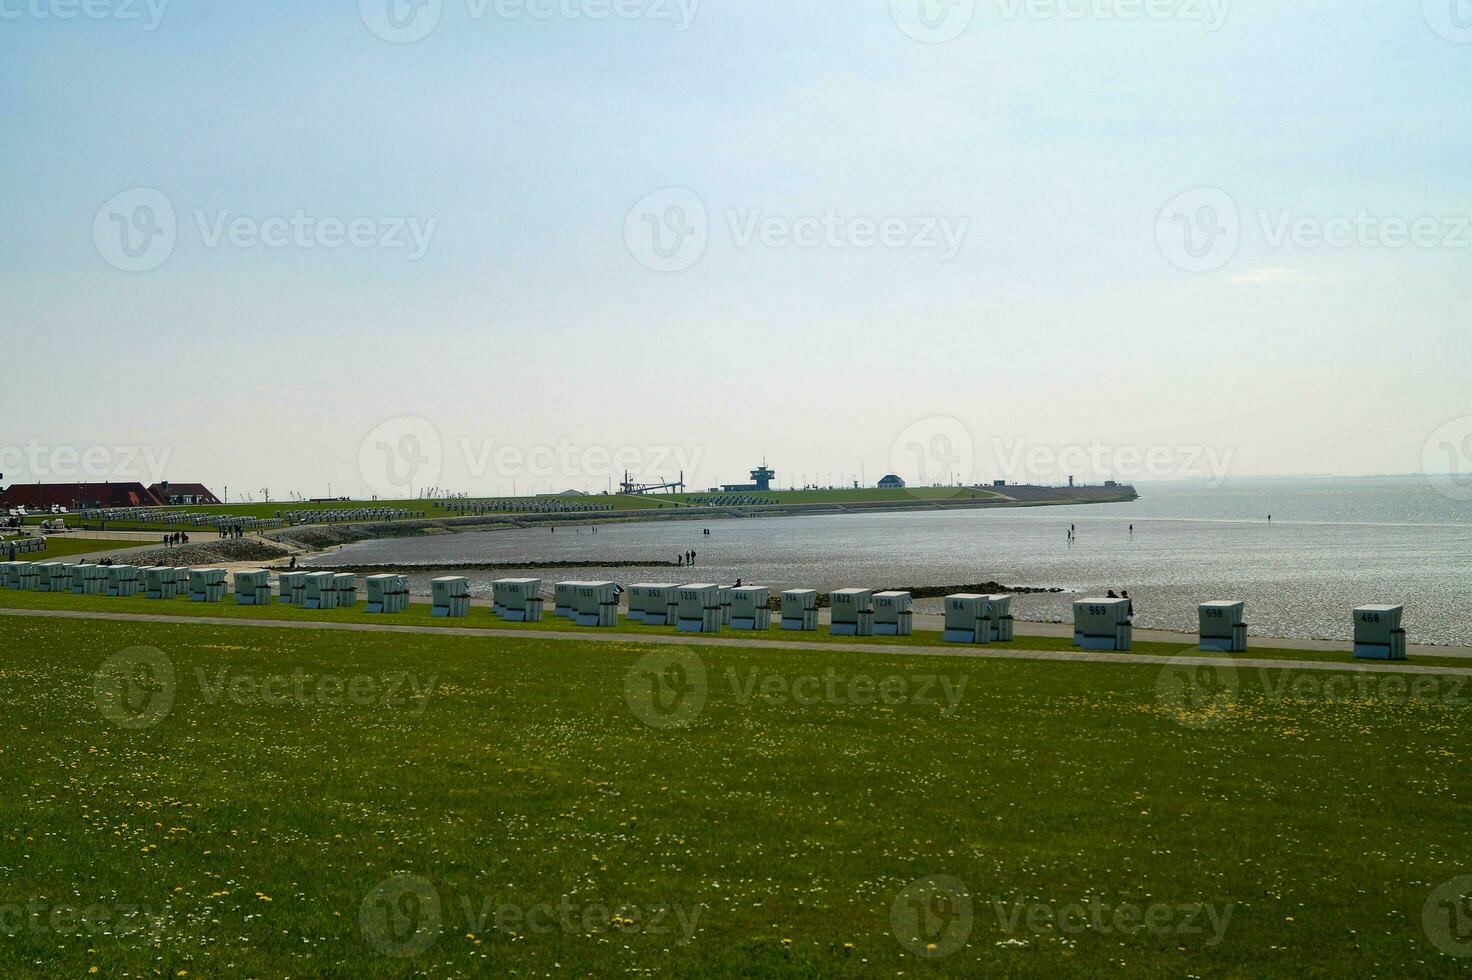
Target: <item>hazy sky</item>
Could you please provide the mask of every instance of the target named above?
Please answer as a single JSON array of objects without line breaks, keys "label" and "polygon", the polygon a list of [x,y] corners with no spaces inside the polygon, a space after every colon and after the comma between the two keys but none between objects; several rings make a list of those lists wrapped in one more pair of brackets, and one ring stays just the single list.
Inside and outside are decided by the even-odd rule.
[{"label": "hazy sky", "polygon": [[1472,463],[1468,302],[1472,295],[1472,13],[1459,0],[1257,3],[1196,0],[466,0],[226,3],[147,0],[0,0],[0,340],[0,467],[9,481],[163,477],[260,495],[392,492],[394,481],[485,493],[603,486],[623,466],[704,486],[741,479],[764,455],[787,482],[874,479],[894,469],[910,480],[1404,472]]}]

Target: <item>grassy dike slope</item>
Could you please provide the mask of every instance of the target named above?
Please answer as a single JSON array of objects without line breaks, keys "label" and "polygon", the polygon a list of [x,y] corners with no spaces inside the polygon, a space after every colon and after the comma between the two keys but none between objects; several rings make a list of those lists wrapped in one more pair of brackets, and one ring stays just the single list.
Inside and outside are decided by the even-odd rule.
[{"label": "grassy dike slope", "polygon": [[[241,606],[230,596],[220,603],[195,603],[182,596],[171,600],[152,600],[143,595],[128,597],[93,596],[0,589],[0,613],[7,609],[68,613],[98,613],[137,616],[240,621],[244,623],[338,624],[377,629],[481,630],[503,634],[536,633],[595,638],[628,635],[630,639],[675,636],[675,629],[665,626],[648,626],[622,617],[615,629],[587,629],[550,613],[539,624],[511,623],[494,616],[486,606],[473,606],[469,618],[433,618],[429,601],[414,601],[403,614],[383,616],[364,613],[365,603],[328,610],[313,610],[294,605]],[[755,640],[789,645],[824,644],[873,648],[877,650],[927,647],[955,656],[1001,654],[1011,651],[1056,651],[1073,649],[1068,638],[1019,634],[1013,642],[976,647],[944,643],[940,631],[918,629],[910,636],[834,637],[825,628],[811,632],[788,632],[775,626],[764,632],[737,631],[725,627],[720,635],[738,644]],[[1352,660],[1348,645],[1339,650],[1308,650],[1270,646],[1272,640],[1253,638],[1247,660],[1314,661],[1363,667],[1374,670],[1392,669],[1392,665]],[[1196,646],[1154,641],[1136,641],[1132,653],[1160,657],[1209,656],[1228,664],[1235,661],[1230,655],[1203,654]],[[1412,658],[1413,665],[1472,669],[1472,661],[1465,657],[1418,655]],[[695,642],[705,644],[716,638],[707,634]]]},{"label": "grassy dike slope", "polygon": [[[1158,668],[909,658],[902,650],[675,648],[515,638],[320,632],[0,617],[0,692],[9,720],[0,763],[4,880],[0,973],[16,974],[281,975],[653,974],[659,976],[1085,974],[1248,976],[1450,973],[1449,938],[1421,915],[1440,883],[1472,870],[1466,827],[1467,697],[1343,696],[1307,684],[1275,689],[1246,674],[1233,700],[1187,712],[1160,695]],[[94,935],[65,910],[122,911],[145,906],[152,918]]]},{"label": "grassy dike slope", "polygon": [[[18,554],[16,559],[36,563],[57,561],[72,557],[77,555],[144,548],[156,543],[149,541],[133,541],[68,535],[50,537],[47,541],[47,547],[44,551]],[[0,559],[5,557],[5,545],[0,542]]]}]

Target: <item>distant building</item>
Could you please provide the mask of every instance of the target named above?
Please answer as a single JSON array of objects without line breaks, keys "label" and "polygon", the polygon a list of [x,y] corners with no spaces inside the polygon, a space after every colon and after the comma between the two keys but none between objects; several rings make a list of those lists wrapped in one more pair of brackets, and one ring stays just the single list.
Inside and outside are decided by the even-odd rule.
[{"label": "distant building", "polygon": [[722,489],[726,492],[770,492],[772,482],[776,476],[775,471],[766,466],[765,461],[761,466],[749,472],[753,482],[749,484],[723,485]]},{"label": "distant building", "polygon": [[586,492],[574,489],[570,489],[557,493],[552,493],[538,494],[537,497],[584,497],[589,495]]},{"label": "distant building", "polygon": [[884,477],[878,482],[878,489],[902,489],[906,487],[905,481],[897,475],[890,474]]},{"label": "distant building", "polygon": [[160,503],[168,505],[214,505],[222,503],[210,490],[201,484],[185,483],[173,483],[166,481],[150,486],[149,491]]},{"label": "distant building", "polygon": [[49,510],[55,506],[69,509],[156,506],[162,501],[149,489],[137,482],[123,483],[14,484],[0,494],[0,506],[13,508],[20,507],[35,510]]}]

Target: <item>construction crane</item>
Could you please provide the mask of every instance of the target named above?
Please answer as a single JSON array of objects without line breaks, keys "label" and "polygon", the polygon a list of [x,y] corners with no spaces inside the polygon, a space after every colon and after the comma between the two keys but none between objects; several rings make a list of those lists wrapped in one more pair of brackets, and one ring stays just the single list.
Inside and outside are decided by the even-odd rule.
[{"label": "construction crane", "polygon": [[627,470],[620,485],[620,493],[627,495],[639,495],[669,491],[679,493],[685,492],[685,484],[681,470],[678,482],[653,484],[640,484],[635,482]]}]

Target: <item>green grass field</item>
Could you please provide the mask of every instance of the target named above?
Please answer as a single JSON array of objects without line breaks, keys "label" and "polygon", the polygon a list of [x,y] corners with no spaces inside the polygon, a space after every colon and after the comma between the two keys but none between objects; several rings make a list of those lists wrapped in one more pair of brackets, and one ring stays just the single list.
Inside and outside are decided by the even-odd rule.
[{"label": "green grass field", "polygon": [[[125,597],[87,596],[0,589],[0,609],[28,609],[156,615],[176,617],[362,624],[398,627],[470,628],[512,634],[519,632],[551,632],[575,635],[588,632],[626,634],[633,638],[673,634],[671,627],[648,626],[621,618],[616,629],[593,631],[549,614],[538,624],[509,623],[493,615],[487,606],[473,606],[470,618],[454,619],[432,618],[428,601],[413,601],[405,613],[386,616],[365,614],[362,601],[352,609],[310,610],[286,603],[262,607],[237,605],[230,595],[221,603],[193,603],[182,597],[171,600],[151,600],[143,596]],[[910,637],[832,637],[825,628],[817,632],[788,632],[775,628],[762,633],[723,629],[721,635],[739,641],[752,639],[807,644],[854,644],[882,650],[918,646],[944,646],[940,633],[919,628]],[[1349,647],[1342,651],[1302,650],[1253,645],[1248,658],[1351,663]],[[996,651],[1054,651],[1072,649],[1068,639],[1043,636],[1018,635],[1013,642],[984,648]],[[1135,654],[1157,656],[1202,655],[1195,646],[1141,640],[1132,646]],[[1472,661],[1453,657],[1415,656],[1415,664],[1472,668]]]},{"label": "green grass field", "polygon": [[900,651],[836,655],[820,646],[771,651],[420,635],[358,634],[0,618],[0,687],[10,732],[0,752],[0,807],[5,813],[0,969],[5,975],[403,975],[912,976],[1042,975],[1243,976],[1449,975],[1465,963],[1445,899],[1472,865],[1465,825],[1472,786],[1464,777],[1469,711],[1465,696],[1348,698],[1246,675],[1231,702],[1186,717],[1162,692],[1159,667],[910,659]]},{"label": "green grass field", "polygon": [[[442,519],[465,516],[445,508],[440,500],[402,500],[398,501],[357,501],[320,503],[302,502],[236,503],[229,504],[157,508],[160,513],[177,513],[225,515],[241,518],[269,519],[288,512],[299,514],[331,511],[388,508],[411,511],[414,519]],[[672,502],[653,498],[614,495],[578,498],[578,502],[593,504],[612,510],[636,510],[657,509],[660,503],[668,504]],[[161,533],[175,529],[204,533],[209,529],[200,525],[118,521],[107,521],[107,528],[121,530],[156,530]],[[82,519],[76,514],[60,515],[69,526],[80,526]],[[55,515],[41,515],[25,519],[27,525],[53,519]],[[95,525],[99,522],[93,519],[86,522]]]},{"label": "green grass field", "polygon": [[[18,560],[23,560],[36,562],[57,560],[77,555],[112,550],[119,550],[154,545],[156,542],[136,542],[98,538],[76,537],[69,535],[63,536],[52,536],[48,538],[46,550],[18,556]],[[1,553],[4,545],[0,545]]]},{"label": "green grass field", "polygon": [[[994,498],[998,495],[989,491],[970,488],[940,487],[917,487],[901,489],[848,488],[801,491],[742,492],[731,496],[757,498],[776,504],[834,504],[894,502],[916,500],[977,500]],[[679,495],[660,495],[658,499],[688,504],[692,499],[710,498],[711,494],[694,493]]]},{"label": "green grass field", "polygon": [[[401,501],[361,501],[318,503],[300,502],[242,503],[188,507],[159,508],[161,512],[194,513],[268,519],[289,511],[294,513],[379,508],[392,508],[411,511],[417,519],[439,519],[466,516],[447,509],[442,501],[405,500]],[[966,488],[919,488],[895,490],[870,488],[806,491],[781,491],[733,495],[757,497],[776,503],[813,504],[885,502],[924,500],[984,499],[997,496],[989,491]],[[612,511],[630,512],[689,506],[692,499],[709,494],[671,494],[634,496],[616,494],[591,496],[575,500]],[[118,530],[155,530],[161,533],[172,530],[206,531],[199,525],[117,521],[108,521],[107,528]],[[67,526],[79,526],[84,522],[77,515],[64,515]],[[51,514],[26,519],[26,523],[33,524],[52,519]],[[568,520],[578,520],[578,514],[568,514]],[[97,520],[85,522],[96,526]]]}]

